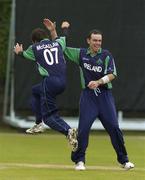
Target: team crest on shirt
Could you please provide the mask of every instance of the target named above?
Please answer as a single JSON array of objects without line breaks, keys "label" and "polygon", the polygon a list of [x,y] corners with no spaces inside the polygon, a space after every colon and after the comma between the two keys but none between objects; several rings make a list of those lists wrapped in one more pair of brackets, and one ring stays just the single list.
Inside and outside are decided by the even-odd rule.
[{"label": "team crest on shirt", "polygon": [[96,62],[97,65],[99,65],[103,64],[103,61],[99,58]]}]

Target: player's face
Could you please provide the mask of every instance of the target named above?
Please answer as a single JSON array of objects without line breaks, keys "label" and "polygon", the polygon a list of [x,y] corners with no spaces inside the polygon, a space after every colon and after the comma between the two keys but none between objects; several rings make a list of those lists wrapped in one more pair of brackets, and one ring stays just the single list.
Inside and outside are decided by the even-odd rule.
[{"label": "player's face", "polygon": [[92,34],[90,38],[87,39],[87,41],[90,47],[91,52],[94,53],[98,53],[96,52],[100,49],[98,48],[101,48],[102,42],[102,35],[100,34]]}]

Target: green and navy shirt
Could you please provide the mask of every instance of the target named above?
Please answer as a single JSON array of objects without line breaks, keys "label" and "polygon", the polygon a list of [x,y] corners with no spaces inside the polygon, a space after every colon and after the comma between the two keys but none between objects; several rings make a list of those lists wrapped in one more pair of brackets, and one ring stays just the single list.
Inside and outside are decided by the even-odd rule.
[{"label": "green and navy shirt", "polygon": [[[82,87],[83,88],[87,87],[90,81],[97,80],[108,74],[112,74],[116,76],[116,69],[113,56],[111,54],[109,51],[101,48],[99,50],[96,54],[91,54],[90,49],[84,48],[73,48],[67,47],[65,50],[65,54],[69,60],[73,61],[74,62],[79,65],[80,69],[80,71]],[[102,86],[106,87],[104,88],[111,89],[112,87],[112,83],[110,82]]]},{"label": "green and navy shirt", "polygon": [[35,61],[37,65],[40,75],[45,76],[65,76],[66,72],[66,62],[64,58],[64,54],[63,53],[66,47],[66,44],[65,37],[60,37],[62,38],[59,38],[54,41],[50,41],[49,39],[45,39],[41,41],[30,46],[29,47],[27,50],[23,51],[23,56],[27,59]]}]

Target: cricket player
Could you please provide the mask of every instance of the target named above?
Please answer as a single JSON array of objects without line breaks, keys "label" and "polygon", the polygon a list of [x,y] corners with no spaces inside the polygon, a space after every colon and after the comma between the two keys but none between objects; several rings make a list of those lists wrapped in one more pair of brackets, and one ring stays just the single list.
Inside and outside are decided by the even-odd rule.
[{"label": "cricket player", "polygon": [[[89,139],[89,135],[91,127],[96,118],[99,118],[102,124],[106,130],[110,137],[113,146],[117,155],[117,159],[121,166],[127,170],[133,168],[134,164],[129,161],[127,153],[124,142],[123,135],[119,127],[115,105],[113,96],[111,91],[112,87],[112,80],[116,78],[117,75],[116,70],[114,59],[111,53],[107,49],[102,49],[102,32],[98,30],[92,30],[89,34],[87,38],[88,48],[73,48],[67,47],[65,50],[65,54],[68,59],[76,63],[80,68],[82,87],[83,88],[80,99],[80,111],[78,133],[78,147],[77,151],[73,152],[71,157],[73,162],[76,164],[75,169],[78,170],[86,170],[85,164],[86,148],[87,150]],[[61,27],[65,29],[65,33],[67,34],[67,29],[69,26],[69,22],[63,22]]]},{"label": "cricket player", "polygon": [[[36,85],[32,88],[32,108],[35,113],[37,119],[43,119],[43,122],[51,128],[63,134],[67,137],[72,149],[72,151],[76,151],[78,145],[76,133],[76,129],[71,128],[58,114],[58,111],[56,103],[56,96],[60,94],[64,91],[66,84],[66,64],[63,53],[66,47],[65,37],[59,38],[55,41],[51,41],[48,37],[48,33],[44,30],[39,28],[35,28],[32,32],[31,36],[33,44],[29,46],[27,50],[23,50],[23,45],[18,43],[16,45],[14,48],[14,52],[19,55],[25,58],[33,61],[37,64],[38,70],[41,76],[43,76],[43,80],[40,84]],[[53,27],[52,25],[51,33],[53,33]],[[51,24],[51,21],[47,23]]]}]

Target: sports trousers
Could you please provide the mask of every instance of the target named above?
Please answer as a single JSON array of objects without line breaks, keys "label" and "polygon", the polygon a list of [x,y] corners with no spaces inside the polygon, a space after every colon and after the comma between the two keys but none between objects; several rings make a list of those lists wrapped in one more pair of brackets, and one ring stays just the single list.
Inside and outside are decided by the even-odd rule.
[{"label": "sports trousers", "polygon": [[36,122],[37,124],[41,122],[43,118],[43,121],[44,123],[54,130],[58,131],[67,136],[68,132],[68,131],[71,127],[58,115],[58,109],[56,103],[56,97],[64,91],[66,82],[64,78],[61,79],[61,78],[53,76],[45,77],[42,82],[32,87],[32,93],[31,104],[32,110],[34,113],[36,117]]},{"label": "sports trousers", "polygon": [[77,162],[81,161],[85,162],[85,158],[86,150],[88,146],[89,137],[89,133],[92,125],[96,118],[99,118],[102,124],[109,135],[111,140],[111,142],[116,152],[118,162],[122,164],[126,162],[128,162],[128,158],[126,150],[122,133],[119,127],[116,110],[115,108],[114,99],[112,95],[111,90],[109,90],[101,88],[97,88],[96,90],[92,90],[88,88],[87,88],[82,91],[80,99],[80,115],[79,119],[78,136],[78,149],[76,152],[72,152],[71,157],[73,162],[77,163]]}]

